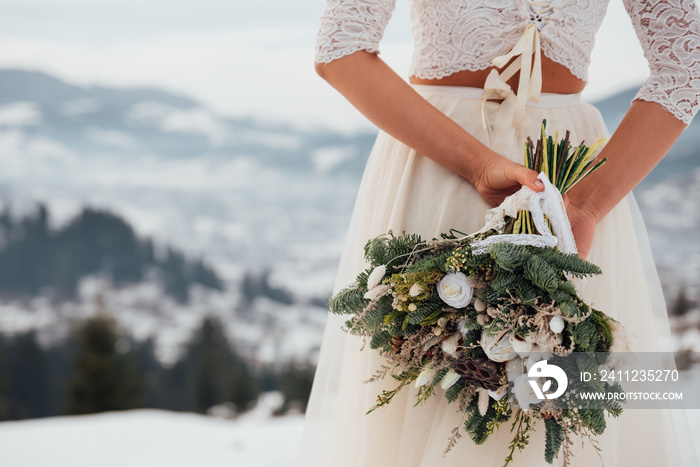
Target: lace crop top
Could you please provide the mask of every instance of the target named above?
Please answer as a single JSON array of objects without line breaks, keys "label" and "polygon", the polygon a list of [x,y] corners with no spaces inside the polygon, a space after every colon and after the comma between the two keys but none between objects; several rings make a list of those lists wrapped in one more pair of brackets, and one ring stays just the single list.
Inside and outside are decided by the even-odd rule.
[{"label": "lace crop top", "polygon": [[[576,77],[585,80],[596,33],[605,15],[609,0],[552,0],[546,1],[520,0],[409,0],[415,49],[409,74],[424,79],[438,79],[463,70],[477,71],[492,67],[492,59],[509,51],[522,35],[529,24],[534,23],[539,30],[542,52],[550,59],[565,66]],[[700,16],[694,0],[623,0],[649,63],[651,73],[635,98],[658,103],[687,125],[700,107]],[[326,63],[360,50],[377,53],[380,40],[393,11],[396,0],[328,0],[321,21],[316,50],[316,63]]]}]

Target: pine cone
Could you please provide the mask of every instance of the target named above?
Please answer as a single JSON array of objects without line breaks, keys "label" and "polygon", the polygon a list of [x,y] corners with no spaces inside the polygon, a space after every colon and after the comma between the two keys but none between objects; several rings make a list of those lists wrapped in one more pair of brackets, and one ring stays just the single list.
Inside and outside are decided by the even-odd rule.
[{"label": "pine cone", "polygon": [[504,364],[495,362],[483,357],[477,357],[473,358],[464,358],[455,360],[453,367],[455,372],[464,377],[467,381],[485,389],[496,391],[504,384],[502,375],[504,374],[503,369]]},{"label": "pine cone", "polygon": [[401,337],[392,337],[391,342],[390,340],[389,344],[393,349],[395,353],[399,353],[402,345],[405,340]]}]

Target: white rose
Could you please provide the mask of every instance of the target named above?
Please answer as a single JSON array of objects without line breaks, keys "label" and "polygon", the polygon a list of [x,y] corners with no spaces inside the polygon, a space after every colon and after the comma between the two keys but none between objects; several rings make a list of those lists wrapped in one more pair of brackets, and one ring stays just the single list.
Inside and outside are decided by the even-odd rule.
[{"label": "white rose", "polygon": [[370,290],[378,286],[381,281],[384,277],[386,273],[386,265],[380,265],[382,266],[375,267],[373,271],[371,272],[367,282],[367,286],[368,290]]},{"label": "white rose", "polygon": [[465,308],[470,302],[473,295],[473,289],[467,282],[468,278],[464,273],[460,272],[446,274],[438,283],[437,286],[439,296],[446,304],[455,308]]},{"label": "white rose", "polygon": [[391,289],[391,286],[387,284],[380,284],[375,287],[369,290],[364,294],[364,298],[373,301],[377,300],[388,293]]}]

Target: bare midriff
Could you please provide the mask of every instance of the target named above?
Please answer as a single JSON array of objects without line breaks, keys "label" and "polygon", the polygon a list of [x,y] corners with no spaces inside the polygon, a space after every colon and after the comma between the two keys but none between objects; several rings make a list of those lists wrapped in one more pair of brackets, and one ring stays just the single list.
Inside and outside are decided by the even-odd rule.
[{"label": "bare midriff", "polygon": [[[564,66],[542,55],[542,88],[541,92],[546,93],[571,94],[579,93],[584,89],[586,82],[578,78],[574,75]],[[491,69],[476,71],[461,71],[440,79],[423,79],[412,76],[408,80],[414,84],[444,85],[453,86],[462,86],[482,88]],[[507,82],[513,90],[517,90],[518,74],[517,74]]]}]

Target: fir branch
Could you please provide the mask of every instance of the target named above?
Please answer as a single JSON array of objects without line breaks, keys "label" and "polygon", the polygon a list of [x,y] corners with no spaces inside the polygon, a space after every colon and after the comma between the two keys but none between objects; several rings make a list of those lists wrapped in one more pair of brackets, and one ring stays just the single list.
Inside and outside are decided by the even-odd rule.
[{"label": "fir branch", "polygon": [[525,246],[504,242],[498,242],[488,247],[489,253],[497,265],[504,270],[513,272],[522,267],[532,256]]},{"label": "fir branch", "polygon": [[335,296],[331,297],[327,305],[329,309],[329,311],[335,314],[357,314],[361,312],[367,304],[368,300],[364,299],[365,290],[355,283],[339,291]]},{"label": "fir branch", "polygon": [[560,281],[556,270],[545,261],[538,256],[533,255],[523,268],[523,276],[527,279],[534,285],[550,293],[554,292],[558,289]]},{"label": "fir branch", "polygon": [[553,418],[544,418],[545,430],[545,461],[552,465],[555,455],[556,457],[564,440],[564,430],[560,424]]},{"label": "fir branch", "polygon": [[604,411],[600,409],[579,409],[578,413],[581,419],[585,426],[589,428],[593,433],[598,434],[602,434],[605,430],[606,426],[606,422],[604,416]]},{"label": "fir branch", "polygon": [[446,390],[445,396],[449,403],[455,402],[459,396],[460,391],[466,386],[466,382],[464,378],[461,378]]},{"label": "fir branch", "polygon": [[553,249],[541,249],[537,252],[537,256],[541,258],[556,269],[568,272],[573,275],[580,278],[587,276],[598,275],[602,273],[600,267],[583,259],[576,253],[566,254]]},{"label": "fir branch", "polygon": [[371,339],[369,345],[371,349],[381,349],[386,350],[391,348],[389,344],[393,336],[389,332],[385,331],[381,331],[381,332],[374,334]]},{"label": "fir branch", "polygon": [[406,319],[409,324],[419,324],[429,316],[435,312],[436,310],[440,310],[445,305],[445,303],[437,300],[431,301],[424,303],[417,307],[416,312],[408,312]]},{"label": "fir branch", "polygon": [[449,272],[446,266],[446,261],[452,254],[453,250],[448,249],[437,253],[436,254],[427,256],[416,261],[409,265],[405,270],[406,273],[419,272],[429,270],[436,270],[445,273]]}]

